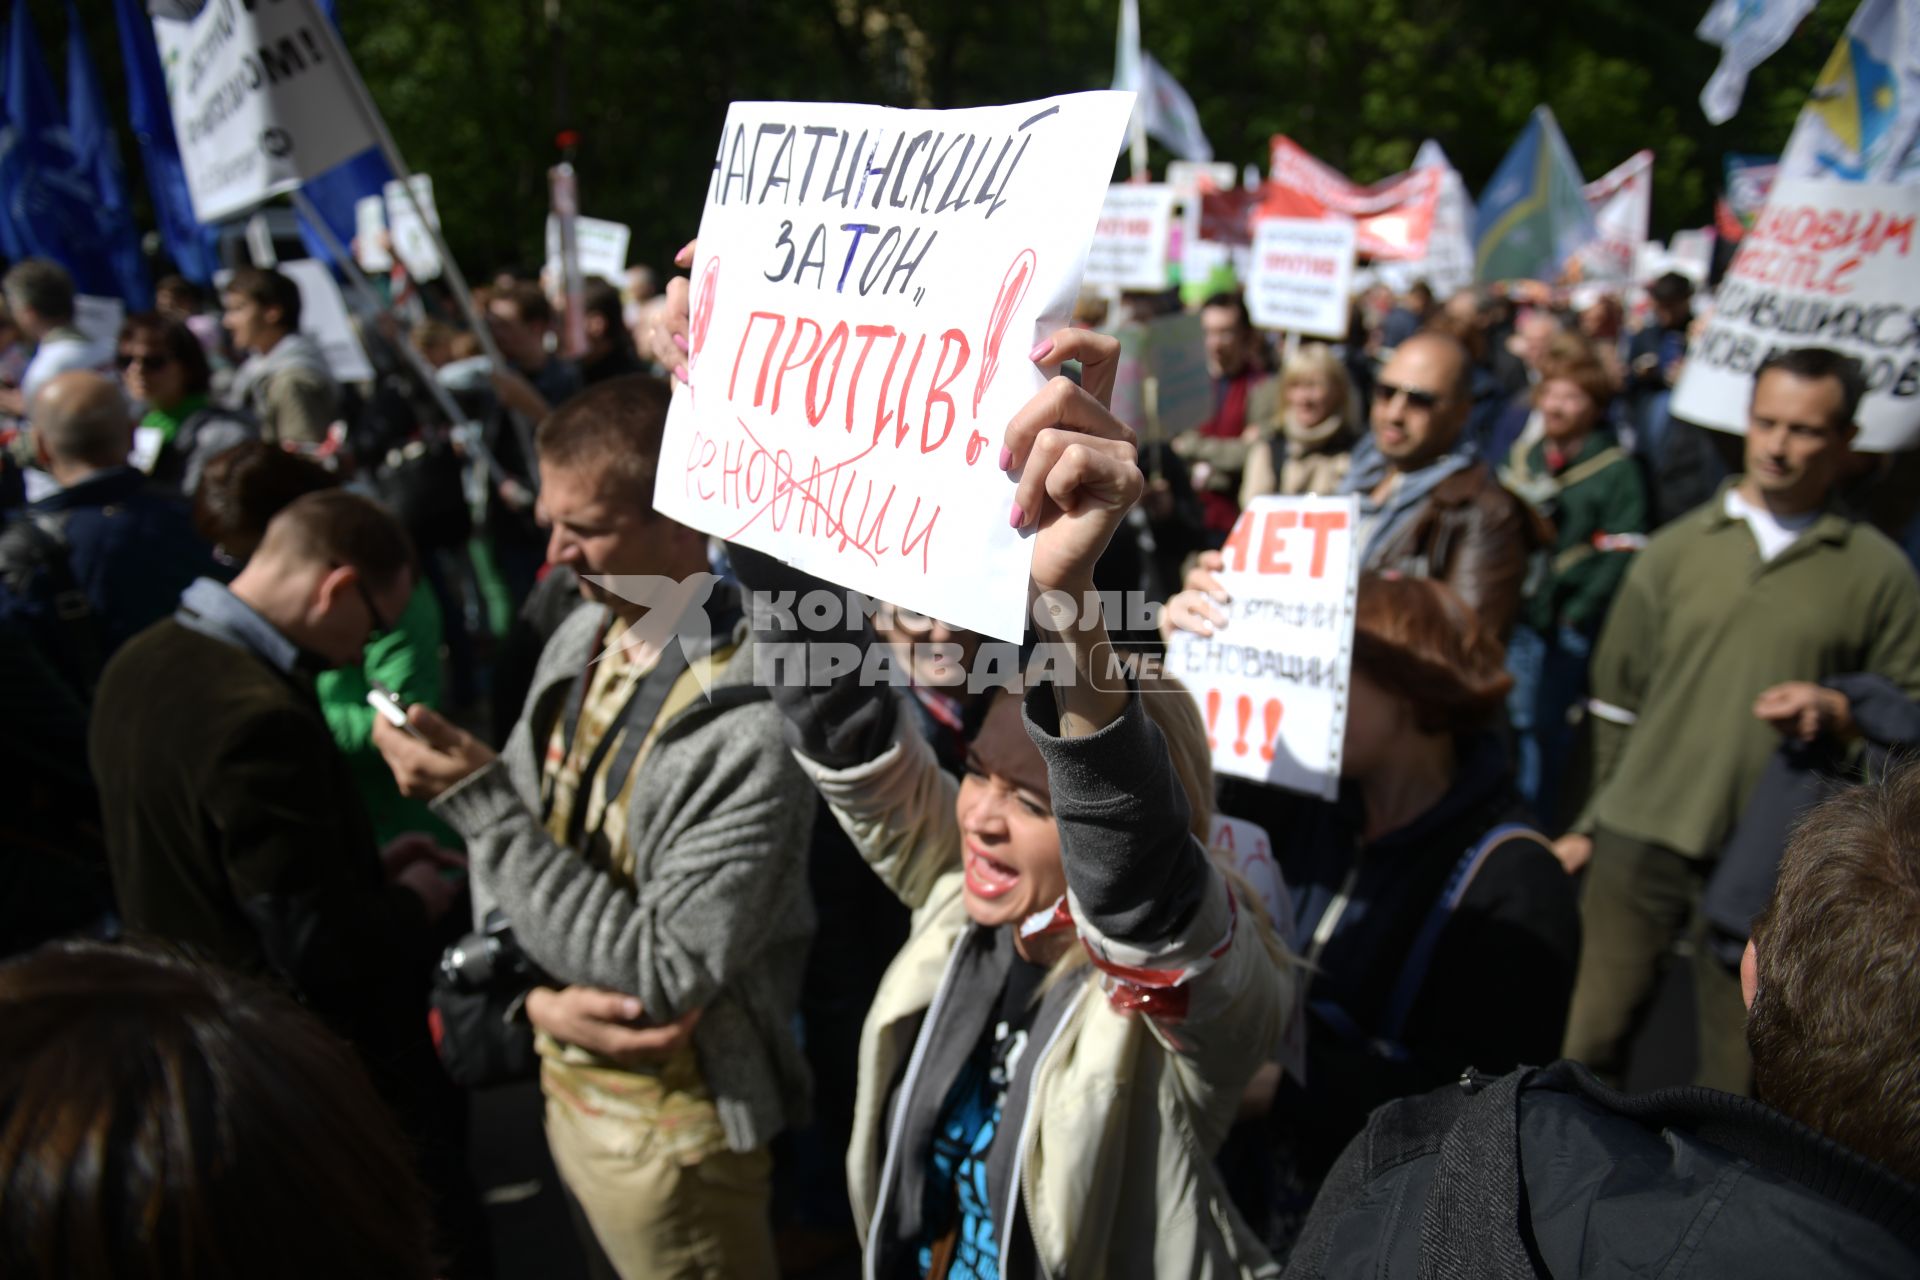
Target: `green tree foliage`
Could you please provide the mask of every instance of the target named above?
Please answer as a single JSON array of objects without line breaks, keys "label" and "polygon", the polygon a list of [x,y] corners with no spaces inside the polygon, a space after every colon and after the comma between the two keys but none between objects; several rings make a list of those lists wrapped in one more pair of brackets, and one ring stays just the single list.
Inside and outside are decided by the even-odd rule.
[{"label": "green tree foliage", "polygon": [[[724,110],[733,99],[842,100],[950,108],[1105,86],[1111,78],[1118,0],[669,0],[339,0],[346,42],[413,168],[432,174],[448,236],[470,275],[536,263],[557,131],[575,128],[583,211],[634,226],[634,259],[660,265],[695,230]],[[1595,177],[1642,147],[1655,150],[1655,234],[1708,222],[1726,151],[1778,152],[1817,73],[1854,9],[1854,0],[1823,0],[1793,41],[1753,75],[1740,115],[1721,129],[1707,125],[1696,100],[1719,54],[1692,34],[1708,2],[1467,0],[1140,0],[1143,43],[1192,93],[1219,158],[1265,168],[1268,139],[1280,131],[1362,182],[1403,169],[1424,137],[1437,138],[1477,192],[1538,102],[1552,106],[1587,176]],[[82,12],[111,92],[119,79],[109,0],[82,0]],[[65,23],[56,0],[30,0],[57,69]],[[137,173],[130,137],[122,151]]]}]

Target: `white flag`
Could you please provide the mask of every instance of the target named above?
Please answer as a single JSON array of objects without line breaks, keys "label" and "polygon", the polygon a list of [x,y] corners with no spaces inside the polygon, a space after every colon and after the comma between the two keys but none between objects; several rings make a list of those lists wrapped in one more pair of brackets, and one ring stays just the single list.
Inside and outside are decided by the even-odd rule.
[{"label": "white flag", "polygon": [[1816,0],[1716,0],[1695,31],[1698,38],[1721,47],[1722,59],[1701,93],[1700,102],[1707,119],[1716,126],[1732,118],[1738,110],[1750,72],[1783,46],[1806,15],[1815,7]]},{"label": "white flag", "polygon": [[1190,96],[1173,76],[1140,46],[1136,0],[1122,0],[1116,47],[1116,62],[1113,89],[1136,92],[1135,119],[1129,137],[1137,130],[1156,138],[1182,159],[1203,162],[1212,161],[1213,152]]},{"label": "white flag", "polygon": [[1856,182],[1920,183],[1920,9],[1910,0],[1862,0],[1815,84],[1781,156],[1777,179],[1834,178]]},{"label": "white flag", "polygon": [[1649,241],[1654,152],[1643,150],[1582,189],[1593,215],[1597,238],[1579,253],[1585,280],[1631,281],[1642,246]]}]

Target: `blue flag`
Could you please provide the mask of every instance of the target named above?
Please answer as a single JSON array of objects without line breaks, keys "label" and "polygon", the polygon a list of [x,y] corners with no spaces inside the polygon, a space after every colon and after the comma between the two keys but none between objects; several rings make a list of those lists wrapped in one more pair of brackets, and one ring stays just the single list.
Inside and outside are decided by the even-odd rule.
[{"label": "blue flag", "polygon": [[1480,283],[1511,280],[1555,281],[1571,257],[1598,236],[1583,190],[1584,180],[1549,108],[1538,106],[1480,199],[1475,238],[1475,280]]},{"label": "blue flag", "polygon": [[4,101],[0,124],[0,251],[13,260],[39,256],[57,261],[71,273],[80,294],[123,297],[123,285],[115,269],[116,246],[111,218],[103,216],[102,198],[94,183],[93,167],[76,147],[57,103],[25,0],[16,0],[8,36]]},{"label": "blue flag", "polygon": [[[303,192],[342,246],[350,245],[356,232],[355,205],[362,198],[383,193],[385,184],[395,176],[380,149],[376,147],[362,152],[302,185]],[[309,227],[303,214],[299,220],[301,234],[310,256],[331,263],[332,257],[321,237]],[[324,16],[338,28],[335,0],[319,0]]]},{"label": "blue flag", "polygon": [[113,291],[133,312],[152,309],[153,293],[139,243],[139,236],[126,195],[123,173],[115,137],[77,11],[68,0],[68,132],[73,153],[85,166],[97,197],[94,209],[97,231],[107,253],[107,265],[117,286]]},{"label": "blue flag", "polygon": [[218,263],[214,232],[195,219],[171,118],[164,77],[151,22],[140,0],[114,0],[129,100],[131,121],[165,249],[180,273],[197,284],[210,285]]}]

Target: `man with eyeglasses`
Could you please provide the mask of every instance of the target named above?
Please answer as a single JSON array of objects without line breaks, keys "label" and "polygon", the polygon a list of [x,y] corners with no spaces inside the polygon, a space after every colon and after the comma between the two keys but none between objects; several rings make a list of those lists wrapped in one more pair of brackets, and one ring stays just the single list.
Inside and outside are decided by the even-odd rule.
[{"label": "man with eyeglasses", "polygon": [[132,431],[128,406],[117,386],[103,374],[67,371],[46,382],[33,401],[29,421],[38,462],[60,488],[18,513],[0,531],[0,623],[18,625],[84,704],[107,658],[126,640],[171,612],[182,590],[199,575],[215,571],[210,549],[194,530],[187,507],[178,496],[155,491],[128,462]]},{"label": "man with eyeglasses", "polygon": [[1529,558],[1546,534],[1528,508],[1499,484],[1490,465],[1478,458],[1463,433],[1471,406],[1469,353],[1455,338],[1423,331],[1403,342],[1382,370],[1374,388],[1370,436],[1358,445],[1341,491],[1361,497],[1359,534],[1365,570],[1445,581],[1504,641],[1517,615]]},{"label": "man with eyeglasses", "polygon": [[298,497],[272,518],[258,547],[230,585],[200,578],[181,596],[177,613],[130,640],[108,664],[95,699],[88,742],[115,898],[128,931],[159,938],[290,990],[357,1048],[372,1078],[414,1139],[451,1254],[471,1254],[452,1224],[475,1214],[458,1160],[458,1110],[429,1040],[427,987],[437,949],[431,930],[462,894],[448,874],[462,861],[421,835],[404,836],[381,848],[348,759],[337,747],[313,688],[320,671],[357,662],[370,639],[395,625],[415,586],[414,550],[398,521],[367,498],[330,488]]}]

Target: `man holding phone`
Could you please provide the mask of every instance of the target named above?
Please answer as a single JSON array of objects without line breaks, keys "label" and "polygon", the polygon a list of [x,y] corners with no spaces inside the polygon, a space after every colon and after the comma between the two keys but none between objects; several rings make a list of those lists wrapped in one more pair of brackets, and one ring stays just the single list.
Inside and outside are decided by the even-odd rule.
[{"label": "man holding phone", "polygon": [[88,736],[115,894],[128,930],[167,940],[229,967],[268,978],[295,993],[357,1048],[375,1083],[422,1147],[423,1176],[441,1199],[443,1229],[452,1203],[477,1211],[447,1135],[452,1097],[427,1034],[427,986],[435,951],[429,927],[445,915],[461,891],[442,871],[461,862],[422,836],[402,837],[381,850],[347,760],[337,749],[313,690],[318,672],[358,661],[369,639],[394,624],[413,590],[413,551],[400,525],[374,502],[330,489],[301,496],[273,518],[257,551],[229,586],[203,577],[186,589],[176,614],[133,637],[108,663],[98,687]]},{"label": "man holding phone", "polygon": [[652,509],[653,480],[669,398],[664,382],[638,375],[607,380],[572,398],[542,422],[536,440],[550,563],[576,570],[587,604],[562,623],[544,650],[524,710],[501,755],[422,706],[407,713],[413,737],[383,720],[373,733],[404,794],[423,798],[465,838],[473,864],[476,921],[499,906],[524,952],[557,984],[533,989],[525,1004],[541,1059],[548,1141],[599,1276],[706,1277],[773,1276],[768,1143],[806,1107],[807,1075],[793,1028],[813,920],[806,865],[815,800],[782,738],[780,714],[755,680],[752,646],[738,608],[707,570],[705,537]]}]

